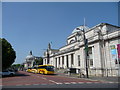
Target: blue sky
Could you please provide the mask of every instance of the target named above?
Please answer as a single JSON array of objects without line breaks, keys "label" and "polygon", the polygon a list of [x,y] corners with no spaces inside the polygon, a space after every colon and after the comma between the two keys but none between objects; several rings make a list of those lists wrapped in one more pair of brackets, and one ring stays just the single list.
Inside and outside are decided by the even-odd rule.
[{"label": "blue sky", "polygon": [[15,63],[21,63],[25,61],[25,58],[28,54],[31,49],[32,51],[34,56],[43,56],[43,53],[47,47],[49,42],[52,42],[52,48],[57,49],[58,49],[66,44],[67,37],[72,33],[73,29],[80,25],[83,25],[83,20],[85,16],[86,20],[86,23],[88,27],[92,27],[100,23],[107,23],[115,25],[118,25],[118,6],[117,2],[90,2],[84,2],[86,3],[80,2],[31,2],[16,2],[11,3],[7,2],[3,2],[5,3],[2,3],[2,37],[8,40],[11,44],[16,52],[17,59],[16,57]]}]

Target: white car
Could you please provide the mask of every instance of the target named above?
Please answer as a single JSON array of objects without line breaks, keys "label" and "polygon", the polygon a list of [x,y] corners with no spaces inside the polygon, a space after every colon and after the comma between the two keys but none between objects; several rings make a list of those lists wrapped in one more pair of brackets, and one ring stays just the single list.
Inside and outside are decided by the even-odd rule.
[{"label": "white car", "polygon": [[0,72],[0,75],[5,76],[14,76],[15,74],[15,72],[7,70],[2,70],[4,71]]}]

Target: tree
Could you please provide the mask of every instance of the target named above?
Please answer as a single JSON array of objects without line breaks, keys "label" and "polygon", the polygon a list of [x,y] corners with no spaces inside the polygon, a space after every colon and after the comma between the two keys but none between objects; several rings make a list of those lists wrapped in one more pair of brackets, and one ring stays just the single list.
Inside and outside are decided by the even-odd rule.
[{"label": "tree", "polygon": [[35,59],[34,63],[36,64],[34,65],[42,65],[43,63],[43,58],[41,56],[39,59]]},{"label": "tree", "polygon": [[23,64],[12,64],[10,68],[16,71],[21,70],[23,70],[24,66]]},{"label": "tree", "polygon": [[11,68],[15,68],[13,69],[21,67],[21,64],[15,64],[11,65]]},{"label": "tree", "polygon": [[5,39],[3,38],[1,39],[0,37],[0,43],[3,43],[1,44],[0,45],[3,45],[1,46],[0,46],[2,49],[2,69],[6,69],[11,66],[14,62],[16,57],[16,53],[9,42]]}]

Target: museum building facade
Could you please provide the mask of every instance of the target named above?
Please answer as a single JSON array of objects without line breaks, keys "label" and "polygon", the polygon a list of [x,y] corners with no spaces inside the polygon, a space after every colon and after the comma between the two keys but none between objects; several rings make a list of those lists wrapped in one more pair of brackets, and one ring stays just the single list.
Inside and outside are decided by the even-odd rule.
[{"label": "museum building facade", "polygon": [[[89,75],[98,76],[118,76],[119,72],[120,60],[120,27],[106,23],[101,23],[91,28],[88,27],[83,25],[76,27],[72,32],[72,34],[67,37],[67,40],[66,45],[58,49],[52,49],[50,43],[49,44],[47,49],[44,53],[43,60],[43,64],[49,64],[53,65],[56,69],[65,69],[63,70],[70,68],[76,69],[76,73],[80,73],[78,72],[80,71],[85,74],[86,74],[86,68],[87,66],[88,70]],[[85,48],[85,44],[84,35],[87,41],[87,48]],[[87,50],[87,57],[85,54],[85,50]],[[86,64],[87,62],[87,65]]]}]

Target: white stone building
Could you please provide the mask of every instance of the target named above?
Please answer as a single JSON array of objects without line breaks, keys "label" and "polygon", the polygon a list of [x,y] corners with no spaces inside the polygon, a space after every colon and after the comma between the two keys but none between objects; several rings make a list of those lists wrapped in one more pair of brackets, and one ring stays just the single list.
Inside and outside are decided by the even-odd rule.
[{"label": "white stone building", "polygon": [[55,68],[61,69],[72,68],[76,69],[77,72],[75,73],[79,73],[78,72],[77,70],[80,69],[85,75],[86,73],[86,61],[85,56],[84,37],[83,29],[84,29],[86,38],[88,41],[88,54],[87,58],[88,68],[88,74],[90,75],[101,76],[118,76],[118,72],[120,63],[120,57],[118,60],[118,53],[119,51],[117,49],[120,43],[120,27],[116,26],[106,23],[101,23],[91,28],[89,28],[86,26],[79,26],[73,30],[72,34],[68,36],[66,45],[56,50],[57,49],[51,49],[50,43],[46,52],[44,52],[43,63],[44,64],[50,64],[55,66]]}]

